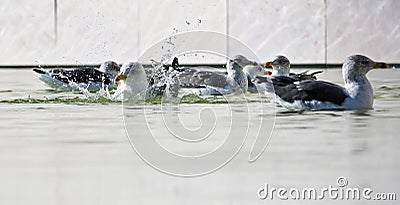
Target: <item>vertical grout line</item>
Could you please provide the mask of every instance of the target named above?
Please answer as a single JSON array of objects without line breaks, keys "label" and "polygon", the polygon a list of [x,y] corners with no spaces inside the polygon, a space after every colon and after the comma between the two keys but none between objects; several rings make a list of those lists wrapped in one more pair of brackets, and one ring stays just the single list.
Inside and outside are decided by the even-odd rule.
[{"label": "vertical grout line", "polygon": [[327,22],[328,24],[327,14],[328,16],[327,11],[327,0],[324,0],[325,13],[324,18],[325,21],[324,26],[324,38],[325,42],[324,46],[325,52],[325,64],[327,65],[328,61],[327,63],[328,57],[328,49],[327,51],[328,43],[328,27]]},{"label": "vertical grout line", "polygon": [[135,57],[139,58],[136,60],[140,60],[139,59],[141,53],[140,52],[140,24],[141,26],[140,19],[140,0],[137,0],[137,56]]},{"label": "vertical grout line", "polygon": [[57,6],[58,8],[57,4],[57,0],[54,0],[54,8],[53,13],[54,17],[53,22],[54,20],[53,24],[54,34],[54,43],[57,44],[58,36],[58,13],[57,8],[58,10]]},{"label": "vertical grout line", "polygon": [[226,56],[228,57],[230,56],[229,51],[229,33],[230,35],[229,29],[229,25],[230,27],[229,22],[230,24],[229,17],[229,0],[226,0]]}]

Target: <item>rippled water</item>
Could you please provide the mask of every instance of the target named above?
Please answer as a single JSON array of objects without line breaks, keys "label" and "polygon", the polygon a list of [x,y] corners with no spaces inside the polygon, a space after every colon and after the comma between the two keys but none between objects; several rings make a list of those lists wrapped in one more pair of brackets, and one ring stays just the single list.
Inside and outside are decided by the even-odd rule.
[{"label": "rippled water", "polygon": [[[257,121],[244,121],[238,124],[240,129],[250,127],[249,135],[237,156],[225,166],[213,173],[202,177],[192,178],[181,178],[164,174],[147,165],[133,150],[125,133],[121,102],[102,100],[86,100],[84,95],[77,93],[57,93],[50,90],[40,83],[35,74],[30,70],[2,69],[0,73],[0,81],[2,85],[0,89],[0,125],[1,129],[0,142],[0,204],[261,204],[272,203],[269,199],[264,201],[257,198],[257,190],[266,183],[273,187],[296,188],[337,186],[336,179],[341,176],[347,177],[349,188],[370,188],[377,192],[397,192],[397,201],[385,202],[383,204],[397,204],[400,199],[400,187],[398,183],[400,165],[399,156],[400,140],[397,128],[400,124],[400,72],[396,70],[382,70],[372,71],[368,75],[375,89],[374,110],[361,114],[344,111],[333,111],[292,113],[269,105],[264,114],[260,115],[257,103],[250,104],[250,117],[255,119],[261,116],[271,125],[275,122],[272,137],[267,149],[256,162],[249,163],[248,158],[256,133],[252,128],[257,127]],[[184,104],[179,113],[186,127],[194,129],[199,126],[198,111],[203,108],[218,110],[218,132],[229,128],[229,114],[227,104]],[[135,139],[146,132],[135,119],[144,111],[140,106],[132,109],[127,117],[130,128],[130,137]],[[160,122],[159,105],[147,105],[149,127],[156,133],[162,133],[164,124]],[[327,199],[323,201],[288,201],[298,204],[380,204],[375,201],[352,201]],[[339,69],[325,71],[319,78],[341,83],[341,74]],[[201,152],[214,146],[208,141],[201,151],[192,145],[188,147],[181,145],[172,148],[186,153]],[[68,100],[38,101],[29,104],[29,99],[70,99]],[[165,146],[171,146],[166,134],[164,139],[160,139]],[[283,200],[273,199],[274,204],[287,203]],[[184,164],[174,164],[176,168],[184,167]],[[240,112],[239,108],[232,111]],[[165,162],[160,158],[159,163]]]}]

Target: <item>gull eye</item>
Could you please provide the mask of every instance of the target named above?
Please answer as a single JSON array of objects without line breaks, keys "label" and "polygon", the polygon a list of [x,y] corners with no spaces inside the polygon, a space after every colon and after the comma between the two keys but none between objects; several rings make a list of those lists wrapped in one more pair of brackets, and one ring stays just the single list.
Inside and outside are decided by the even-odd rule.
[{"label": "gull eye", "polygon": [[366,66],[369,65],[369,62],[366,60],[362,61],[361,62],[362,66]]}]

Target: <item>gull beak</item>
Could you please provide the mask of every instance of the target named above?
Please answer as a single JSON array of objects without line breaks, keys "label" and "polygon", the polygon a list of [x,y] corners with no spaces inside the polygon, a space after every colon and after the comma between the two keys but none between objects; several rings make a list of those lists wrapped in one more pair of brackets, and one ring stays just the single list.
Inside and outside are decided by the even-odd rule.
[{"label": "gull beak", "polygon": [[265,65],[265,67],[269,67],[272,66],[272,62],[266,62]]},{"label": "gull beak", "polygon": [[126,75],[119,74],[114,78],[114,82],[116,85],[119,81],[123,80],[126,80],[127,76]]},{"label": "gull beak", "polygon": [[387,63],[381,62],[376,62],[373,66],[373,68],[389,68],[389,65]]},{"label": "gull beak", "polygon": [[264,73],[264,75],[270,75],[268,76],[272,75],[272,72],[268,70],[265,70]]}]

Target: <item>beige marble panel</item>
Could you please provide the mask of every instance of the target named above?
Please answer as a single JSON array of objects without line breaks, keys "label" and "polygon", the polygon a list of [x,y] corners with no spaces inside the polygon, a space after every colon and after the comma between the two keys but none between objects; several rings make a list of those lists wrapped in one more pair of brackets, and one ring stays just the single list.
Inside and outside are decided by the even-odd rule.
[{"label": "beige marble panel", "polygon": [[42,58],[45,52],[42,50],[54,43],[53,20],[53,0],[31,1],[33,0],[2,0],[0,7],[0,43],[1,47],[0,52],[0,64],[34,64]]},{"label": "beige marble panel", "polygon": [[261,60],[271,60],[275,55],[280,54],[286,55],[293,63],[323,63],[325,59],[324,44],[324,22],[325,6],[323,0],[280,0],[258,1],[236,0],[231,0],[229,3],[229,34],[237,38],[242,41],[255,51]]},{"label": "beige marble panel", "polygon": [[138,40],[137,0],[105,0],[101,1],[93,0],[84,1],[78,0],[70,0],[68,1],[59,1],[58,9],[59,13],[58,28],[58,39],[56,47],[53,54],[49,54],[50,61],[58,62],[77,63],[98,63],[110,59],[114,60],[120,63],[136,59],[137,55]]},{"label": "beige marble panel", "polygon": [[400,62],[400,1],[396,0],[386,0],[382,1],[368,0],[330,0],[327,2],[328,26],[328,45],[327,49],[328,57],[328,62],[333,63],[341,62],[349,55],[356,53],[361,53],[367,55],[376,60],[382,60],[390,62]]},{"label": "beige marble panel", "polygon": [[[199,30],[226,33],[226,0],[204,0],[200,1],[192,0],[176,0],[154,1],[140,0],[139,3],[139,53],[143,54],[156,43],[172,35],[189,31],[194,31]],[[183,59],[184,62],[191,63],[198,61],[202,61],[206,58],[194,57],[191,58],[186,55],[187,59]],[[207,59],[212,59],[216,60],[219,58],[212,58],[208,57]],[[158,61],[161,59],[153,59]]]},{"label": "beige marble panel", "polygon": [[[58,38],[55,42],[53,6],[54,0],[33,1],[29,0],[4,0],[0,6],[0,64],[97,63],[109,59],[113,59],[119,62],[138,59],[139,55],[160,40],[168,36],[186,31],[205,30],[227,33],[243,42],[257,54],[261,60],[269,60],[278,54],[285,54],[294,63],[325,63],[325,49],[328,63],[341,63],[346,56],[355,53],[363,53],[374,59],[400,63],[400,12],[397,11],[400,6],[400,1],[394,0],[375,1],[371,0],[326,0],[326,12],[324,0],[272,0],[266,1],[222,0],[190,1],[178,0],[155,1],[135,0],[90,0],[84,1],[74,0],[64,1],[58,0]],[[327,14],[327,36],[325,36],[325,14]]]}]

